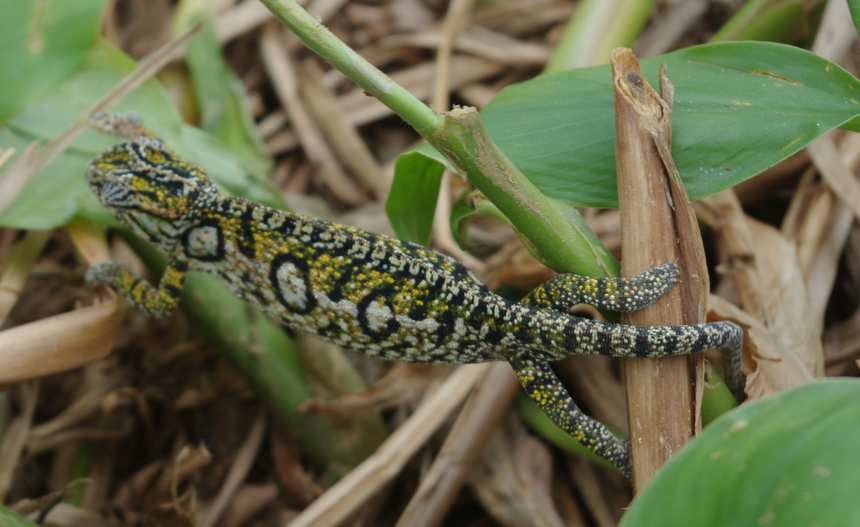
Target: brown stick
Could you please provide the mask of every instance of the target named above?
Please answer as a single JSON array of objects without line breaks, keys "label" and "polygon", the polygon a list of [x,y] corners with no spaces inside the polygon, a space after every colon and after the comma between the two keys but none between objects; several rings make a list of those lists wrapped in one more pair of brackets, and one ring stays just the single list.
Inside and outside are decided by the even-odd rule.
[{"label": "brown stick", "polygon": [[[665,101],[645,81],[635,55],[628,49],[616,49],[612,55],[613,83],[615,87],[617,179],[622,224],[622,274],[631,277],[651,266],[674,261],[681,269],[680,284],[651,307],[622,317],[625,323],[644,325],[697,323],[704,320],[708,284],[701,238],[695,218],[671,157],[671,110],[672,88],[665,76],[661,74],[661,88]],[[630,434],[632,447],[634,485],[637,491],[642,489],[661,465],[690,438],[700,426],[697,401],[701,398],[702,359],[700,355],[694,358],[678,357],[657,360],[639,359],[625,361]]]}]

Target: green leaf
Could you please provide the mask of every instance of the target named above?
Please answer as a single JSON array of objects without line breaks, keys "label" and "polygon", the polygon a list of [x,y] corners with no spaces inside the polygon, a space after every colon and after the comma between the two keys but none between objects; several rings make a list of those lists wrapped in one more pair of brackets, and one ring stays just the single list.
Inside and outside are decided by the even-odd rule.
[{"label": "green leaf", "polygon": [[[251,112],[247,105],[247,95],[241,82],[222,59],[220,47],[210,18],[198,34],[188,45],[185,58],[188,66],[201,115],[201,128],[215,135],[240,158],[244,167],[261,179],[268,178],[272,163],[263,142],[258,135]],[[182,32],[190,28],[194,22],[207,15],[207,5],[196,0],[190,1],[186,0],[179,11],[176,26]]]},{"label": "green leaf", "polygon": [[399,156],[395,168],[395,176],[390,189],[385,209],[394,230],[399,238],[421,244],[427,244],[430,237],[434,212],[444,167],[438,162],[416,150]]},{"label": "green leaf", "polygon": [[17,0],[0,0],[0,63],[0,84],[3,88],[0,100],[0,122],[4,121],[29,103],[54,89],[56,85],[80,67],[99,34],[101,14],[106,4],[106,0],[78,0],[71,2],[64,0],[27,1]]},{"label": "green leaf", "polygon": [[849,8],[855,28],[860,36],[860,0],[847,0]]},{"label": "green leaf", "polygon": [[[718,192],[752,177],[805,147],[811,140],[841,125],[857,130],[860,113],[860,81],[839,66],[799,48],[767,42],[727,42],[693,47],[643,61],[643,68],[652,84],[658,86],[658,68],[663,63],[676,90],[673,111],[673,154],[690,196],[697,199]],[[482,113],[486,127],[495,142],[543,193],[576,206],[617,207],[615,174],[613,93],[608,65],[546,75],[506,88]],[[422,149],[429,159],[438,159],[440,154]]]},{"label": "green leaf", "polygon": [[[775,43],[749,42],[709,44],[686,49],[642,62],[650,82],[656,86],[658,67],[665,63],[668,76],[675,86],[673,113],[673,156],[691,197],[696,198],[716,193],[751,177],[796,152],[818,136],[860,115],[860,82],[838,66],[801,49]],[[542,191],[549,195],[579,206],[617,206],[615,175],[613,97],[608,66],[544,76],[506,89],[484,111],[488,129],[497,143]]]},{"label": "green leaf", "polygon": [[37,527],[37,524],[31,522],[14,512],[0,505],[0,527]]},{"label": "green leaf", "polygon": [[[14,147],[19,154],[34,140],[47,141],[61,134],[103,94],[134,68],[134,62],[106,41],[98,40],[88,51],[80,68],[24,107],[18,107],[8,119],[0,121],[0,145]],[[92,158],[118,140],[91,131],[83,134],[57,159],[32,179],[8,209],[0,213],[0,225],[19,228],[47,229],[56,227],[77,216],[104,224],[113,222],[112,218],[99,204],[89,189],[83,176],[87,164]],[[272,206],[282,206],[282,201],[266,181],[248,172],[240,160],[213,137],[195,128],[181,123],[166,93],[156,81],[151,80],[124,98],[113,111],[137,113],[144,116],[145,124],[168,141],[181,155],[205,167],[214,181],[228,191]],[[31,73],[40,65],[35,63],[19,71],[20,83],[27,86]],[[0,71],[5,71],[11,66],[0,62]],[[17,87],[19,78],[9,80]]]},{"label": "green leaf", "polygon": [[860,379],[841,379],[814,382],[740,407],[718,419],[664,466],[643,493],[636,498],[622,520],[621,527],[646,527],[754,525],[789,527],[860,525],[860,510],[857,506],[858,445],[860,438]]},{"label": "green leaf", "polygon": [[454,203],[449,218],[451,232],[455,240],[460,247],[471,252],[477,252],[481,250],[481,246],[468,238],[466,228],[470,219],[485,217],[491,217],[501,222],[510,224],[508,218],[491,202],[485,197],[478,193],[466,194]]}]

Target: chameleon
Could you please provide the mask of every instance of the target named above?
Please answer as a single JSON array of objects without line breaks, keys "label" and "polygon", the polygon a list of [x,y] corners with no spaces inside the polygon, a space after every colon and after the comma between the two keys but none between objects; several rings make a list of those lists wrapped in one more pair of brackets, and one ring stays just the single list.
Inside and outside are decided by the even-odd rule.
[{"label": "chameleon", "polygon": [[202,168],[183,160],[136,117],[100,114],[90,119],[97,129],[126,139],[95,158],[87,167],[86,180],[100,202],[136,234],[157,247],[169,260],[158,285],[152,285],[116,262],[101,262],[86,272],[86,282],[111,287],[135,307],[153,317],[167,317],[177,308],[185,276],[191,270],[219,275],[235,295],[257,307],[289,329],[313,334],[343,347],[383,359],[413,362],[466,363],[508,361],[526,393],[558,426],[630,477],[629,443],[580,410],[550,366],[570,354],[594,354],[618,357],[662,357],[719,349],[731,367],[730,385],[739,390],[742,329],[728,320],[694,325],[637,326],[597,321],[570,315],[569,308],[582,302],[619,313],[644,308],[668,291],[678,280],[678,267],[671,263],[653,267],[632,278],[599,278],[560,273],[516,303],[492,292],[458,261],[421,245],[269,207],[220,192]]}]

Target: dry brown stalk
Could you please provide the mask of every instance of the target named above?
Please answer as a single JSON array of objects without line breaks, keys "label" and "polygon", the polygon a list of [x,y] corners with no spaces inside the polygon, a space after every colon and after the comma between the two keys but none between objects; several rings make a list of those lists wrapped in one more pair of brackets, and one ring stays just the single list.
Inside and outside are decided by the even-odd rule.
[{"label": "dry brown stalk", "polygon": [[488,371],[486,377],[477,386],[457,418],[432,466],[422,478],[420,486],[412,497],[408,506],[399,519],[397,525],[403,527],[430,526],[441,525],[465,479],[490,436],[507,412],[514,397],[518,391],[519,385],[509,365],[504,363],[495,363]]},{"label": "dry brown stalk", "polygon": [[309,526],[322,527],[338,525],[356,511],[399,474],[403,466],[411,457],[445,421],[449,415],[471,391],[478,380],[484,377],[491,364],[474,364],[460,367],[433,393],[421,405],[379,448],[376,452],[329,489],[290,523],[290,527],[300,527]]},{"label": "dry brown stalk", "polygon": [[[622,230],[622,274],[632,276],[652,266],[665,262],[675,262],[681,270],[680,283],[672,291],[650,307],[622,317],[625,323],[645,325],[698,323],[704,320],[708,284],[701,238],[696,221],[671,156],[671,86],[665,78],[661,79],[664,100],[649,86],[642,75],[638,61],[630,50],[617,49],[611,58],[616,102],[616,159]],[[695,357],[678,357],[655,360],[629,360],[625,365],[634,483],[637,491],[642,489],[661,465],[688,440],[693,436],[699,426],[697,407],[701,383],[702,359],[700,355]]]}]

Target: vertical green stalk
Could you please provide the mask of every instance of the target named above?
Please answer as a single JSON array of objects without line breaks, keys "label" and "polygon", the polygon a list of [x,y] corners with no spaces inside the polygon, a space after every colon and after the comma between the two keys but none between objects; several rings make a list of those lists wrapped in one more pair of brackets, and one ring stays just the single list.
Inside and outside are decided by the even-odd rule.
[{"label": "vertical green stalk", "polygon": [[545,73],[608,63],[611,51],[617,46],[630,46],[639,35],[654,6],[655,0],[584,0],[579,3],[545,67]]},{"label": "vertical green stalk", "polygon": [[802,22],[808,18],[808,14],[814,9],[822,5],[822,0],[751,0],[744,5],[720,30],[710,41],[715,42],[737,40],[757,40],[780,41],[790,39],[792,31]]}]

